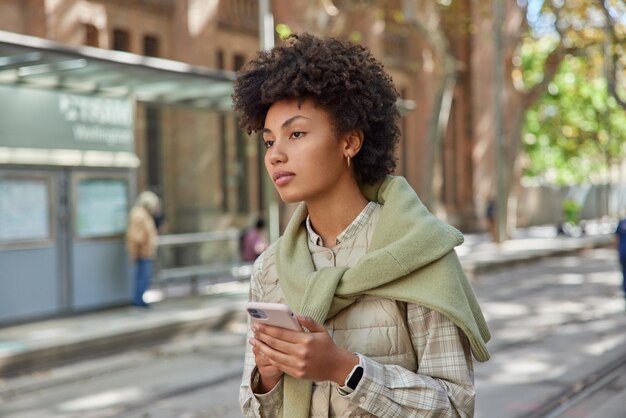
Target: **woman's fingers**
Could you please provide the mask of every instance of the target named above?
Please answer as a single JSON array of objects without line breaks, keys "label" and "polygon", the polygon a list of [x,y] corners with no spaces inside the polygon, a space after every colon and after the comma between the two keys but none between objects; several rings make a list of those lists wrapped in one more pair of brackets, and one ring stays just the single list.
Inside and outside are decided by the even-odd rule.
[{"label": "woman's fingers", "polygon": [[306,317],[298,316],[298,320],[309,332],[292,331],[277,327],[260,324],[253,324],[254,338],[249,339],[259,357],[263,358],[283,372],[295,377],[316,380],[328,380],[329,371],[325,370],[327,365],[333,362],[337,352],[337,348],[324,326]]},{"label": "woman's fingers", "polygon": [[[309,344],[313,336],[299,332],[300,336],[293,336],[293,331],[288,331],[284,334],[279,328],[279,331],[269,330],[269,332],[265,332],[260,330],[255,333],[256,339],[264,343],[276,351],[290,355],[296,355],[301,354],[303,349]],[[283,336],[287,333],[287,337]]]},{"label": "woman's fingers", "polygon": [[[278,350],[274,347],[259,339],[260,338],[254,338],[251,342],[256,350],[258,350],[259,354],[264,357],[273,365],[283,370],[284,367],[293,363],[297,360],[293,355],[288,352],[286,353]],[[283,344],[278,344],[284,347],[284,342]],[[264,338],[272,338],[266,336]]]},{"label": "woman's fingers", "polygon": [[254,324],[252,328],[255,335],[264,334],[275,338],[282,341],[293,343],[299,343],[306,334],[301,331],[296,331],[290,330],[283,328],[274,326],[262,324]]}]

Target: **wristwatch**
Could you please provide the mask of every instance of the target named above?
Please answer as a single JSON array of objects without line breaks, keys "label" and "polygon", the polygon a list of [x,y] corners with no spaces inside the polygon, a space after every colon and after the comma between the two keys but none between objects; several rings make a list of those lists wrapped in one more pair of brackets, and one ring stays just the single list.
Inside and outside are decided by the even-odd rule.
[{"label": "wristwatch", "polygon": [[363,375],[363,367],[359,364],[357,364],[352,370],[348,376],[347,377],[344,385],[348,387],[353,391],[355,390],[359,383]]},{"label": "wristwatch", "polygon": [[340,394],[345,396],[353,392],[357,387],[363,375],[364,368],[361,364],[361,360],[359,357],[359,363],[356,365],[354,367],[348,375],[343,386],[337,388]]}]

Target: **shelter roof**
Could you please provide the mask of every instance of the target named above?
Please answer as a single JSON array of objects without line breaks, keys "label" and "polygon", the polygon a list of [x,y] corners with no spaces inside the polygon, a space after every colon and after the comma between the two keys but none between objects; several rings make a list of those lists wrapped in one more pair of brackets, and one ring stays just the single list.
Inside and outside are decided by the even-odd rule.
[{"label": "shelter roof", "polygon": [[231,71],[215,70],[170,60],[90,47],[72,47],[53,41],[4,31],[0,31],[0,83],[18,85],[62,91],[70,93],[83,93],[109,97],[128,97],[142,102],[166,105],[184,105],[217,110],[227,111],[231,110],[231,92],[235,74]]}]

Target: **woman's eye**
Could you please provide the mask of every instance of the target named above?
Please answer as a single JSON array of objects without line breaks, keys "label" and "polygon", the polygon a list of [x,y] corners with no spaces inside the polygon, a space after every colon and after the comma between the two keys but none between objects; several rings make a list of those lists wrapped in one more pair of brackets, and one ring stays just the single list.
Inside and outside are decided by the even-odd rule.
[{"label": "woman's eye", "polygon": [[304,136],[304,132],[298,131],[296,131],[291,134],[291,136],[292,138],[297,139],[302,138]]},{"label": "woman's eye", "polygon": [[263,141],[263,144],[266,149],[269,149],[274,143],[274,141],[270,140],[266,141]]}]

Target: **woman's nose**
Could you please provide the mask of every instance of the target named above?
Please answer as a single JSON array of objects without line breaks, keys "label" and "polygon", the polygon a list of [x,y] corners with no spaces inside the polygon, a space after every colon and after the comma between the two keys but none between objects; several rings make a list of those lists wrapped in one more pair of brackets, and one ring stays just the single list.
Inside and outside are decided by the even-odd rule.
[{"label": "woman's nose", "polygon": [[273,165],[279,163],[284,163],[287,159],[287,157],[283,146],[282,145],[281,141],[275,141],[273,145],[267,150],[267,157],[269,162]]}]

